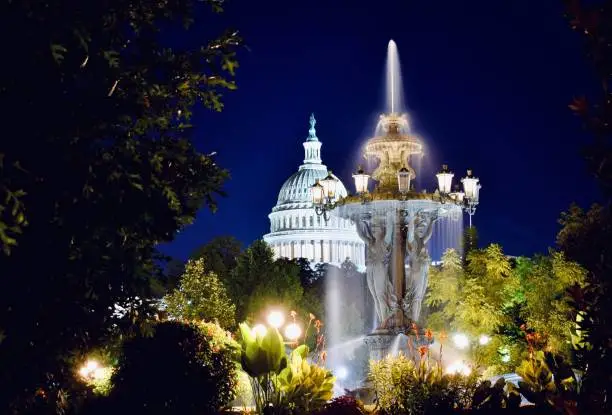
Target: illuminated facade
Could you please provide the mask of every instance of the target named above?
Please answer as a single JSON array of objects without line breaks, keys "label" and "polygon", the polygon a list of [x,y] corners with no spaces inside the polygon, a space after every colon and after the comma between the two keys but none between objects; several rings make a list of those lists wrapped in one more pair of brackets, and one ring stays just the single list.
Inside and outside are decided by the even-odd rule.
[{"label": "illuminated facade", "polygon": [[[290,259],[303,258],[310,260],[313,265],[317,263],[328,263],[338,266],[347,259],[354,263],[360,270],[365,270],[365,244],[359,237],[352,221],[332,215],[327,222],[320,216],[316,214],[313,206],[311,188],[317,180],[323,180],[329,173],[321,158],[321,143],[316,134],[314,114],[310,118],[309,136],[303,144],[305,155],[303,163],[296,172],[287,179],[280,189],[277,203],[269,215],[270,223],[270,233],[264,235],[264,239],[272,248],[276,258],[285,257]],[[338,180],[336,188],[336,198],[344,197],[348,194],[342,182]]]}]

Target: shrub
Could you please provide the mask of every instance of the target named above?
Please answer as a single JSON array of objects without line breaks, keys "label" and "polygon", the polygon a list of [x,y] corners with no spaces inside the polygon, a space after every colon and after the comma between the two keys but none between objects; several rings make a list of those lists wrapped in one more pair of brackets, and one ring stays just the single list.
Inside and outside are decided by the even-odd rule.
[{"label": "shrub", "polygon": [[325,405],[321,411],[317,412],[317,415],[363,415],[367,413],[362,403],[353,397],[349,395],[345,395],[333,399],[333,400]]},{"label": "shrub", "polygon": [[389,356],[379,361],[370,361],[371,368],[370,375],[376,393],[377,403],[381,413],[397,415],[404,414],[429,414],[442,413],[469,408],[476,385],[476,375],[469,376],[444,374],[441,366],[437,363],[426,358],[420,360],[416,362],[401,354],[397,356]]},{"label": "shrub", "polygon": [[114,386],[111,396],[113,402],[122,413],[214,414],[233,399],[236,382],[235,365],[229,348],[213,346],[210,338],[196,325],[173,322],[165,322],[157,325],[153,336],[147,337],[140,335],[125,343],[116,371],[112,379]]}]

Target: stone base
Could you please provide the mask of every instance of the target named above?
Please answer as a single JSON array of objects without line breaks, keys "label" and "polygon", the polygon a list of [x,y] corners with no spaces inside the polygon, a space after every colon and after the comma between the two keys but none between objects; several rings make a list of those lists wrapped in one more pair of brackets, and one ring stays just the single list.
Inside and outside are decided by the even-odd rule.
[{"label": "stone base", "polygon": [[407,330],[377,329],[366,337],[364,341],[369,350],[369,360],[380,360],[387,356],[391,351],[392,346],[398,334],[403,334],[400,347],[400,351],[409,357],[416,358],[420,355],[418,350],[420,346],[428,346],[434,341],[427,338],[424,332],[415,333],[411,333]]},{"label": "stone base", "polygon": [[393,342],[395,340],[396,334],[391,332],[387,332],[382,330],[378,330],[366,336],[364,341],[368,348],[369,352],[369,359],[377,361],[382,359],[387,356],[389,352]]}]

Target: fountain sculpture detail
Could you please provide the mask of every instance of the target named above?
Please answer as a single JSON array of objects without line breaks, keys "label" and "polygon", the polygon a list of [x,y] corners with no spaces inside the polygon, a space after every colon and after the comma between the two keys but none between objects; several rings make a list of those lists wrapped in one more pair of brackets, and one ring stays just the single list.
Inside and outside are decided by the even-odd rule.
[{"label": "fountain sculpture detail", "polygon": [[379,162],[371,175],[376,184],[372,192],[368,192],[367,183],[369,177],[362,169],[354,176],[358,194],[333,203],[326,193],[333,195],[333,183],[324,181],[313,186],[313,201],[319,212],[333,211],[336,216],[350,220],[355,224],[359,235],[366,245],[366,271],[367,285],[373,299],[377,324],[374,330],[365,339],[370,351],[370,359],[378,360],[387,355],[394,341],[401,332],[406,335],[414,350],[430,341],[418,330],[422,304],[426,291],[430,260],[427,245],[437,221],[444,218],[457,221],[461,218],[463,208],[472,216],[478,203],[479,180],[471,175],[471,170],[463,181],[465,192],[451,192],[450,188],[453,175],[446,167],[438,174],[439,188],[434,193],[416,192],[410,187],[410,182],[417,174],[410,164],[411,157],[422,157],[423,146],[419,138],[411,132],[407,115],[395,112],[402,106],[396,100],[401,94],[399,63],[396,45],[392,40],[389,44],[387,80],[389,102],[388,107],[389,113],[381,115],[374,136],[367,141],[363,149],[364,157]]}]

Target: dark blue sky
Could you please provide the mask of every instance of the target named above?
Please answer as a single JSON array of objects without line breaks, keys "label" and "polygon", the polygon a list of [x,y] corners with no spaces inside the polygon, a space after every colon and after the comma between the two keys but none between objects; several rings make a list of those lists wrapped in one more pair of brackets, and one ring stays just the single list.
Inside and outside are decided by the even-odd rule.
[{"label": "dark blue sky", "polygon": [[[584,56],[579,37],[566,26],[560,0],[385,1],[367,2],[338,0],[280,1],[233,0],[227,4],[226,13],[211,26],[230,25],[240,30],[248,46],[239,56],[238,91],[226,94],[223,113],[202,112],[195,120],[195,138],[203,151],[217,151],[219,164],[231,171],[232,178],[226,184],[227,197],[220,200],[217,214],[202,210],[195,224],[184,230],[164,251],[179,258],[186,258],[193,249],[217,235],[234,235],[247,245],[269,230],[268,214],[285,179],[296,170],[303,157],[302,143],[307,135],[309,113],[315,112],[323,159],[352,191],[351,173],[358,162],[358,149],[373,130],[377,114],[384,109],[384,72],[387,42],[392,38],[397,42],[401,61],[405,101],[417,132],[424,138],[427,148],[425,163],[432,171],[446,161],[457,174],[471,166],[482,181],[481,202],[474,220],[483,243],[500,242],[507,253],[517,255],[542,252],[554,244],[559,213],[573,201],[586,205],[596,198],[595,184],[587,172],[579,151],[589,137],[567,107],[571,99],[594,88],[593,72]],[[206,21],[193,34],[196,38],[212,28]],[[422,178],[433,189],[433,175]]]}]

